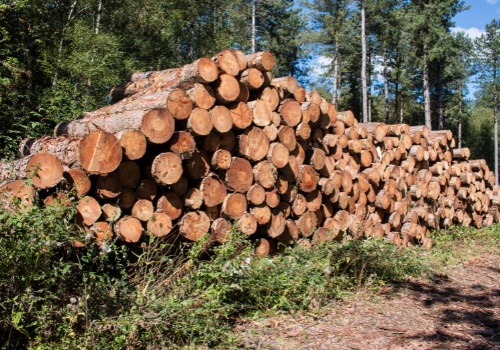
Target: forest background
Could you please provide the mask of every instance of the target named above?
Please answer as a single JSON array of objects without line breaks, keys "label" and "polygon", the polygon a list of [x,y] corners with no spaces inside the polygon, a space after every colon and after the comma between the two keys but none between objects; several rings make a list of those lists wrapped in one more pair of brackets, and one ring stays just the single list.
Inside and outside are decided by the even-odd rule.
[{"label": "forest background", "polygon": [[[276,58],[275,76],[293,75],[305,87],[317,90],[339,110],[351,109],[359,120],[362,114],[361,45],[361,21],[360,0],[216,0],[210,1],[182,0],[36,0],[0,1],[0,158],[17,157],[17,146],[23,138],[52,134],[53,127],[58,123],[76,118],[84,111],[91,111],[110,103],[109,94],[112,87],[123,82],[132,72],[164,69],[181,66],[203,56],[209,57],[225,48],[239,49],[245,52],[252,51],[252,17],[255,18],[255,51],[270,50]],[[459,0],[365,0],[367,61],[368,118],[372,121],[403,122],[412,125],[424,124],[424,67],[428,68],[432,129],[451,129],[461,146],[471,148],[471,158],[485,158],[492,169],[494,162],[494,123],[498,100],[497,70],[500,66],[500,23],[495,20],[488,24],[483,35],[473,39],[455,27],[454,17],[469,10],[466,2]],[[497,0],[485,0],[492,5]]]}]

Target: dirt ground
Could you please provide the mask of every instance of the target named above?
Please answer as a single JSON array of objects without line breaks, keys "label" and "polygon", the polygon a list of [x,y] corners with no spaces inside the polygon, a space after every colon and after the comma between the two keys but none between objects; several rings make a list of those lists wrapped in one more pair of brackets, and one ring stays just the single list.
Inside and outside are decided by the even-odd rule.
[{"label": "dirt ground", "polygon": [[316,310],[298,315],[282,314],[278,316],[241,321],[235,328],[235,336],[240,339],[241,348],[262,350],[267,349],[405,349],[500,349],[500,257],[487,254],[482,254],[477,257],[465,260],[458,264],[445,267],[432,279],[413,279],[395,286],[384,287],[378,292],[361,292]]}]

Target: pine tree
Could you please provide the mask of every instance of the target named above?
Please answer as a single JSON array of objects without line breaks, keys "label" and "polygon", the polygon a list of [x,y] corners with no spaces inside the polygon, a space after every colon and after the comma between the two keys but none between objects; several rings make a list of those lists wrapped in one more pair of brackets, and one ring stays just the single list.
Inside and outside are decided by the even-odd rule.
[{"label": "pine tree", "polygon": [[416,45],[415,50],[414,57],[417,58],[421,57],[424,103],[425,117],[425,125],[432,129],[431,109],[430,88],[430,65],[436,56],[436,52],[439,48],[439,39],[449,34],[450,28],[454,25],[452,19],[457,13],[466,9],[462,0],[410,0],[409,5],[411,18],[408,18],[408,28],[413,34],[413,40]]},{"label": "pine tree", "polygon": [[289,75],[299,79],[302,83],[306,82],[308,68],[305,67],[305,62],[308,57],[307,52],[302,44],[301,36],[306,27],[306,22],[299,9],[294,8],[294,0],[268,0],[260,3],[259,7],[263,14],[257,18],[258,28],[261,28],[256,46],[256,51],[263,50],[270,51],[274,55],[276,63],[273,73],[276,76],[284,76]]},{"label": "pine tree", "polygon": [[309,16],[313,30],[305,37],[305,41],[311,45],[316,55],[329,58],[332,62],[325,74],[325,78],[331,83],[332,89],[331,88],[332,103],[338,107],[338,101],[337,96],[340,90],[341,61],[344,60],[343,51],[345,45],[352,37],[351,23],[350,22],[352,15],[351,0],[315,0],[308,2],[303,2],[307,9],[310,10]]},{"label": "pine tree", "polygon": [[494,111],[494,154],[495,184],[499,185],[498,164],[498,97],[500,90],[499,86],[500,60],[500,21],[494,19],[491,23],[487,24],[485,34],[475,40],[476,50],[476,59],[479,67],[480,73],[478,81],[480,84],[482,93],[490,102]]}]

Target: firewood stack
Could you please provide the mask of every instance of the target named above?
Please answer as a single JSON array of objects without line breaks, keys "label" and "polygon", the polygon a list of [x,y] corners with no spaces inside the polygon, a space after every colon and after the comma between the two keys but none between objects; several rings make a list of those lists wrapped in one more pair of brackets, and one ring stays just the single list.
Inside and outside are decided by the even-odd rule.
[{"label": "firewood stack", "polygon": [[[377,237],[398,245],[431,247],[430,230],[457,225],[482,227],[499,221],[500,188],[494,186],[494,176],[484,160],[469,160],[469,148],[457,149],[451,131],[429,131],[426,126],[388,125],[381,123],[359,123],[350,111],[339,112],[315,91],[305,91],[293,77],[273,78],[274,57],[267,51],[245,56],[241,51],[224,50],[210,59],[203,58],[177,69],[131,74],[126,82],[110,91],[113,104],[56,126],[53,137],[23,141],[20,150],[23,158],[0,167],[4,208],[9,208],[16,196],[23,207],[30,208],[34,190],[22,181],[30,171],[38,170],[32,181],[47,206],[59,203],[73,205],[58,189],[73,189],[77,197],[78,221],[86,231],[94,234],[98,245],[114,233],[127,242],[138,242],[145,233],[159,236],[178,234],[181,240],[196,241],[211,231],[222,244],[233,224],[254,241],[256,254],[266,256],[295,243],[305,246],[335,240]],[[13,175],[19,180],[7,182]]]}]

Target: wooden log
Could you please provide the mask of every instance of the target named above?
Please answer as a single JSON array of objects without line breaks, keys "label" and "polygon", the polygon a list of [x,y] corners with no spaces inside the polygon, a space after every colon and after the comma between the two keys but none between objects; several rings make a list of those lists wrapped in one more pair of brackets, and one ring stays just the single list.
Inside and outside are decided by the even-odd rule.
[{"label": "wooden log", "polygon": [[221,244],[225,243],[229,238],[230,231],[232,227],[231,223],[227,220],[223,218],[217,218],[217,219],[213,221],[211,226],[211,230],[215,237],[215,241]]},{"label": "wooden log", "polygon": [[257,221],[254,215],[250,213],[245,213],[238,219],[237,223],[236,228],[246,235],[250,235],[254,234],[257,230]]},{"label": "wooden log", "polygon": [[213,90],[209,85],[203,84],[194,84],[192,88],[186,91],[186,93],[189,97],[192,103],[192,108],[199,108],[208,109],[212,108],[216,100],[215,94]]},{"label": "wooden log", "polygon": [[283,168],[287,163],[288,165],[289,156],[289,152],[288,148],[281,143],[275,142],[277,143],[273,143],[269,146],[269,150],[267,156],[267,160],[272,162],[277,168]]},{"label": "wooden log", "polygon": [[127,188],[122,188],[121,193],[118,197],[117,204],[123,209],[128,209],[132,207],[136,200],[136,196],[135,192],[131,189]]},{"label": "wooden log", "polygon": [[151,217],[147,223],[147,230],[149,234],[153,234],[157,237],[161,237],[166,235],[171,232],[172,227],[172,223],[170,218],[166,214],[158,213],[153,213],[152,217]]},{"label": "wooden log", "polygon": [[241,82],[246,85],[249,90],[255,90],[260,88],[264,83],[264,77],[263,73],[259,70],[255,68],[248,68],[241,73],[240,78],[240,82]]},{"label": "wooden log", "polygon": [[281,115],[283,121],[286,125],[290,127],[294,127],[298,125],[301,121],[302,117],[302,113],[301,106],[297,101],[293,100],[284,100],[280,102],[279,110],[278,110]]},{"label": "wooden log", "polygon": [[273,86],[281,88],[284,91],[288,93],[293,94],[300,90],[300,94],[301,93],[304,92],[304,100],[305,98],[305,90],[302,88],[299,89],[299,87],[296,79],[290,76],[285,76],[287,77],[274,78],[271,83]]},{"label": "wooden log", "polygon": [[[234,105],[230,112],[227,107],[223,106],[216,106],[209,110],[213,127],[219,132],[224,133],[230,131],[233,126],[233,118],[238,123],[237,128],[245,128],[250,125],[248,121],[249,114],[249,109],[245,102],[241,102]],[[250,121],[251,124],[251,118]]]},{"label": "wooden log", "polygon": [[225,49],[217,54],[211,58],[217,66],[219,74],[228,74],[232,76],[238,76],[240,69],[240,64],[236,55],[231,50]]},{"label": "wooden log", "polygon": [[247,192],[250,188],[253,182],[253,171],[252,167],[248,161],[242,158],[234,157],[231,160],[231,164],[228,169],[224,174],[223,180],[227,188],[232,191],[236,192],[243,193]]},{"label": "wooden log", "polygon": [[382,190],[377,193],[376,198],[374,202],[374,204],[377,208],[386,209],[388,208],[391,202],[391,196],[389,192],[384,190]]},{"label": "wooden log", "polygon": [[305,123],[315,123],[319,120],[321,112],[319,107],[317,104],[310,102],[305,102],[301,104],[302,118],[302,122]]},{"label": "wooden log", "polygon": [[247,65],[249,68],[254,68],[258,69],[262,71],[271,71],[274,67],[275,63],[273,55],[267,51],[264,51],[255,53],[246,55]]},{"label": "wooden log", "polygon": [[216,170],[225,170],[229,169],[231,162],[231,154],[229,151],[225,150],[218,150],[212,155],[211,166]]},{"label": "wooden log", "polygon": [[104,218],[107,222],[115,222],[121,217],[122,213],[121,208],[117,205],[109,203],[107,203],[102,206],[102,214]]},{"label": "wooden log", "polygon": [[136,202],[133,206],[131,211],[131,215],[141,221],[142,221],[146,222],[150,220],[154,213],[154,208],[152,203],[148,200],[143,199]]},{"label": "wooden log", "polygon": [[254,180],[262,185],[264,188],[269,189],[273,187],[276,181],[277,177],[277,173],[276,169],[272,163],[267,161],[263,161],[258,163],[253,169]]},{"label": "wooden log", "polygon": [[313,191],[306,194],[305,198],[306,198],[307,205],[307,209],[312,212],[314,212],[320,209],[322,204],[322,192],[317,189]]},{"label": "wooden log", "polygon": [[316,216],[314,212],[308,211],[301,215],[295,222],[301,236],[306,237],[310,237],[313,233],[317,226],[317,220]]},{"label": "wooden log", "polygon": [[118,175],[121,185],[121,186],[129,188],[135,188],[138,184],[141,179],[141,171],[137,163],[132,161],[127,161],[129,162],[124,162],[117,168],[116,173]]},{"label": "wooden log", "polygon": [[180,217],[183,211],[184,203],[181,197],[177,194],[173,192],[168,192],[159,198],[156,207],[156,212],[165,214],[169,216],[171,220],[175,220]]},{"label": "wooden log", "polygon": [[99,204],[93,197],[88,196],[84,197],[78,201],[75,207],[77,211],[77,222],[82,225],[90,226],[94,224],[98,220],[101,215],[101,208]]},{"label": "wooden log", "polygon": [[286,225],[286,220],[283,211],[280,210],[276,208],[271,210],[271,213],[270,218],[265,227],[266,233],[269,237],[274,238],[278,237],[279,236],[285,231]]},{"label": "wooden log", "polygon": [[252,127],[245,132],[245,136],[241,141],[243,140],[244,154],[249,160],[253,161],[257,161],[261,160],[268,155],[269,149],[269,140],[264,132],[261,128],[257,127]]},{"label": "wooden log", "polygon": [[307,193],[315,190],[317,186],[319,180],[319,176],[315,170],[311,166],[307,165],[301,165],[299,169],[297,177],[297,182],[300,190]]},{"label": "wooden log", "polygon": [[211,207],[217,206],[223,202],[226,196],[226,189],[224,183],[215,173],[211,173],[201,181],[200,190],[202,194],[203,200],[206,206]]},{"label": "wooden log", "polygon": [[122,184],[119,176],[115,173],[110,173],[108,174],[104,174],[100,175],[97,181],[96,186],[96,191],[99,198],[104,199],[110,199],[118,197],[121,193],[122,189]]},{"label": "wooden log", "polygon": [[185,214],[181,219],[180,224],[179,231],[184,238],[190,241],[196,241],[203,237],[209,230],[210,226],[210,220],[204,212],[200,211],[193,211]]},{"label": "wooden log", "polygon": [[216,102],[219,104],[227,104],[231,102],[236,101],[240,96],[240,83],[232,76],[228,74],[221,74],[217,80],[213,85],[214,90],[216,98]]},{"label": "wooden log", "polygon": [[146,152],[147,146],[147,139],[141,131],[133,129],[126,130],[116,133],[115,135],[119,141],[121,146],[123,150],[123,158],[129,160],[136,160],[142,158]]},{"label": "wooden log", "polygon": [[213,127],[212,122],[212,118],[209,112],[206,109],[198,108],[193,110],[188,119],[187,124],[187,130],[194,136],[200,137],[201,136],[205,136],[209,134]]},{"label": "wooden log", "polygon": [[[170,185],[176,183],[180,178],[183,172],[182,166],[182,162],[178,155],[171,152],[165,152],[167,153],[162,153],[155,157],[153,161],[150,169],[150,173],[152,178],[157,184],[162,185]],[[190,159],[193,160],[193,157]]]},{"label": "wooden log", "polygon": [[88,228],[88,232],[92,234],[93,234],[94,237],[96,241],[96,245],[101,245],[106,242],[110,241],[113,235],[112,233],[111,226],[106,222],[97,222],[92,225],[92,226]]},{"label": "wooden log", "polygon": [[268,223],[271,217],[271,209],[267,206],[265,204],[261,204],[261,205],[253,207],[250,210],[251,214],[253,214],[259,226],[260,225],[264,225]]},{"label": "wooden log", "polygon": [[143,229],[141,222],[137,219],[131,216],[124,216],[116,223],[114,227],[114,231],[118,237],[122,238],[126,242],[131,243],[135,243],[139,241],[141,237]]},{"label": "wooden log", "polygon": [[254,249],[254,254],[259,257],[262,258],[268,256],[270,253],[270,245],[269,241],[264,238],[261,238],[256,241]]},{"label": "wooden log", "polygon": [[341,121],[346,125],[350,127],[354,124],[354,119],[355,121],[354,115],[349,109],[348,111],[338,112],[336,112],[336,119],[339,121]]},{"label": "wooden log", "polygon": [[376,141],[381,142],[383,141],[387,134],[387,128],[386,124],[382,123],[379,123],[372,122],[368,123],[364,123],[359,125],[364,128],[367,132],[373,136]]},{"label": "wooden log", "polygon": [[266,199],[265,198],[266,205],[267,205],[271,208],[275,208],[279,205],[280,201],[280,196],[277,190],[276,189],[272,189],[274,190],[267,191],[265,195]]},{"label": "wooden log", "polygon": [[257,184],[253,184],[248,191],[246,195],[247,200],[253,205],[258,205],[263,204],[266,198],[266,192],[264,188],[261,185]]},{"label": "wooden log", "polygon": [[33,188],[23,181],[13,181],[0,186],[0,207],[7,211],[11,211],[14,209],[18,209],[21,211],[30,210],[33,204],[34,192]]},{"label": "wooden log", "polygon": [[138,110],[148,108],[166,107],[167,98],[173,90],[189,90],[195,83],[209,83],[215,81],[218,75],[217,67],[213,61],[208,58],[201,58],[190,64],[184,66],[168,74],[163,75],[161,79],[139,93],[133,96],[124,99],[117,103],[86,114],[86,118],[112,114],[123,111]]},{"label": "wooden log", "polygon": [[[199,150],[192,155],[190,159],[185,162],[186,175],[192,179],[201,179],[207,176],[210,171],[210,160],[207,152],[203,150]],[[179,179],[182,171],[176,167],[171,169],[171,172],[177,171],[178,179]],[[174,174],[176,173],[172,173],[172,178]],[[168,174],[164,173],[166,175]]]},{"label": "wooden log", "polygon": [[[153,181],[146,179],[142,179],[137,186],[135,190],[135,194],[138,199],[143,199],[152,200],[156,197],[157,189],[155,184]],[[183,193],[186,191],[182,192]]]},{"label": "wooden log", "polygon": [[78,198],[80,198],[86,195],[89,191],[91,187],[91,183],[85,172],[80,169],[72,169],[62,175],[66,181],[63,184],[63,189],[70,191],[75,191]]}]

